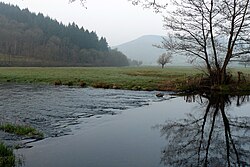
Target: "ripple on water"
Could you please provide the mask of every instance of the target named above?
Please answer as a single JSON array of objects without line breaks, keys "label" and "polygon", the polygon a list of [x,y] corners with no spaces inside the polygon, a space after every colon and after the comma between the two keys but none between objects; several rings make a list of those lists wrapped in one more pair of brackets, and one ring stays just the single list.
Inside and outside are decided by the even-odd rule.
[{"label": "ripple on water", "polygon": [[71,127],[81,123],[82,118],[87,119],[94,116],[98,116],[99,119],[101,115],[114,115],[120,113],[120,111],[149,104],[150,102],[162,100],[155,97],[155,92],[134,91],[122,90],[111,90],[87,88],[75,88],[61,87],[34,85],[16,85],[12,84],[8,85],[0,85],[0,123],[10,122],[20,124],[27,124],[32,126],[43,132],[46,137],[50,137],[66,135],[71,133]]}]

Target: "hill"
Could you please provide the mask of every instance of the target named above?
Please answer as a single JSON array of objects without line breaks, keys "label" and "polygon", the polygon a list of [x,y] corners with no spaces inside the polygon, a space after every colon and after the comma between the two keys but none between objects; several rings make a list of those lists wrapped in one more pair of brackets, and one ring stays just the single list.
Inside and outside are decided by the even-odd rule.
[{"label": "hill", "polygon": [[27,9],[21,10],[18,6],[8,5],[1,2],[0,3],[0,66],[124,66],[128,65],[128,61],[125,55],[118,51],[110,49],[106,40],[105,37],[98,38],[96,32],[87,30],[82,27],[80,29],[74,22],[66,26],[59,22],[48,17],[43,16],[40,12],[39,14],[32,13]]},{"label": "hill", "polygon": [[[144,35],[146,36],[142,36],[136,39],[122,44],[117,46],[113,46],[112,48],[116,48],[127,56],[128,58],[138,60],[143,61],[143,65],[156,65],[157,60],[160,55],[166,51],[163,49],[158,48],[152,45],[161,45],[163,40],[163,37],[158,35]],[[191,65],[186,62],[186,59],[181,56],[173,56],[172,63],[171,65],[180,66],[186,66]]]}]

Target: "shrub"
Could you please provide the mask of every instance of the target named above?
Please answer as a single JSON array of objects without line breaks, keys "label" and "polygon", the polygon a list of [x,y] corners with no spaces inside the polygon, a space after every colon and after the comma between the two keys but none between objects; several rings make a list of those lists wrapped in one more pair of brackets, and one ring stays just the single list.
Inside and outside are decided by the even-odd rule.
[{"label": "shrub", "polygon": [[68,81],[68,82],[63,85],[72,86],[74,85],[73,81]]},{"label": "shrub", "polygon": [[86,87],[87,84],[83,81],[80,81],[79,86],[82,87]]},{"label": "shrub", "polygon": [[54,80],[54,85],[58,86],[56,85],[62,85],[62,84],[61,80],[56,80],[55,82]]},{"label": "shrub", "polygon": [[98,82],[100,83],[95,83],[91,85],[95,88],[102,88],[107,89],[112,88],[112,85],[105,83],[104,83]]}]

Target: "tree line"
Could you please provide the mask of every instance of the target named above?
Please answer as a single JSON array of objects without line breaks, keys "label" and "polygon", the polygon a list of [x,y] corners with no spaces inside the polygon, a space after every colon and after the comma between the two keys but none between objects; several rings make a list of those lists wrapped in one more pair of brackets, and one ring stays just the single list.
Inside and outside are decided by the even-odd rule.
[{"label": "tree line", "polygon": [[98,38],[96,32],[85,29],[83,27],[79,28],[74,22],[67,25],[60,23],[56,20],[51,19],[51,18],[40,13],[38,14],[32,13],[27,9],[22,10],[16,6],[0,3],[0,65],[3,66],[127,66],[128,62],[127,57],[122,53],[116,50],[113,50],[109,47],[105,37]]}]

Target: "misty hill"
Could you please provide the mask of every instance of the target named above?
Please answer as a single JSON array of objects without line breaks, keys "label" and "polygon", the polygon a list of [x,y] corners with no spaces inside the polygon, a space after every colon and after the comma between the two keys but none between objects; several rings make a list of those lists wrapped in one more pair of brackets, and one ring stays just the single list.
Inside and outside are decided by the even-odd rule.
[{"label": "misty hill", "polygon": [[[143,64],[146,65],[156,65],[157,60],[160,55],[166,51],[163,49],[158,48],[152,45],[161,45],[163,40],[163,38],[162,36],[154,35],[146,35],[136,39],[117,46],[113,46],[112,48],[116,48],[123,53],[129,58],[132,59],[139,60],[143,61]],[[174,56],[173,60],[172,58],[172,64],[170,65],[186,65],[184,66],[191,65],[187,63],[185,57],[179,56]]]},{"label": "misty hill", "polygon": [[80,28],[74,23],[70,24],[66,26],[59,22],[48,17],[43,16],[40,12],[39,14],[32,13],[27,9],[21,10],[18,6],[8,5],[0,2],[0,65],[3,66],[124,66],[128,65],[128,61],[125,55],[118,51],[109,49],[106,39],[103,37],[99,38],[95,32],[87,30],[82,27]]}]

